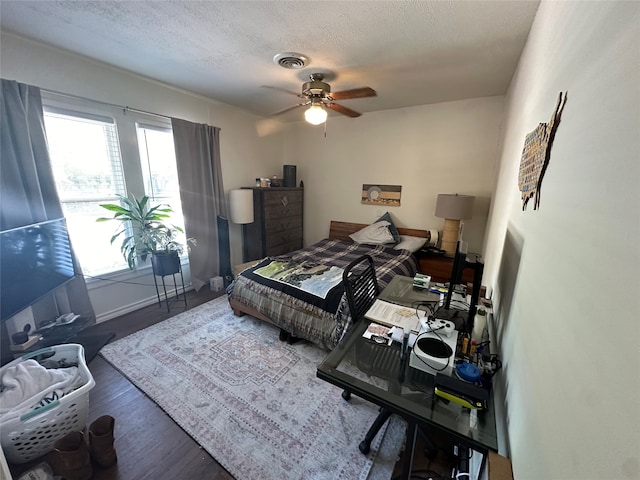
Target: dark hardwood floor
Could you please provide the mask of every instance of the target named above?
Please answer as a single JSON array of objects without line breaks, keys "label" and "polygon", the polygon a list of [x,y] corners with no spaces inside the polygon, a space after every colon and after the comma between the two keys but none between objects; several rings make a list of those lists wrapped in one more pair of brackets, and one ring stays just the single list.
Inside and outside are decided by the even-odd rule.
[{"label": "dark hardwood floor", "polygon": [[[232,476],[219,464],[151,400],[99,355],[88,363],[96,384],[90,392],[88,425],[101,415],[112,415],[115,419],[115,446],[118,458],[117,464],[107,469],[94,468],[93,480],[166,480],[235,480]],[[181,303],[174,304],[169,312],[155,304],[122,316],[87,328],[82,333],[116,333],[113,341],[166,319],[224,294],[204,288],[197,292],[187,292],[187,308]],[[418,447],[414,459],[414,469],[443,475],[450,467],[451,458],[441,451],[435,461],[429,461]],[[15,479],[47,457],[20,465],[10,465],[11,473]],[[393,478],[401,472],[401,465],[398,461]]]},{"label": "dark hardwood floor", "polygon": [[[96,356],[88,365],[97,385],[90,391],[88,424],[100,416],[107,414],[115,417],[115,446],[118,458],[117,464],[107,469],[94,468],[93,480],[187,479],[234,480],[232,476],[221,466],[152,401],[100,356]],[[118,339],[215,298],[223,293],[203,288],[198,292],[192,291],[187,293],[187,308],[181,303],[174,304],[169,312],[155,304],[117,318],[87,328],[82,333],[103,333],[114,332]],[[15,479],[44,459],[40,459],[21,465],[9,465]]]}]

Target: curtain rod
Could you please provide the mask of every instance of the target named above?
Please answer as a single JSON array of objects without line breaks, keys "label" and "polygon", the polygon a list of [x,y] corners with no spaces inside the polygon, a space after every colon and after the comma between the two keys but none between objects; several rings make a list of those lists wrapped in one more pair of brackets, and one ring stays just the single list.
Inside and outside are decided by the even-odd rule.
[{"label": "curtain rod", "polygon": [[88,101],[111,107],[119,108],[125,111],[136,113],[140,113],[161,118],[171,120],[171,117],[155,113],[133,108],[126,106],[119,105],[103,101],[95,100],[89,98],[67,93],[51,90],[44,88],[40,88],[41,91],[51,94],[79,100]]}]

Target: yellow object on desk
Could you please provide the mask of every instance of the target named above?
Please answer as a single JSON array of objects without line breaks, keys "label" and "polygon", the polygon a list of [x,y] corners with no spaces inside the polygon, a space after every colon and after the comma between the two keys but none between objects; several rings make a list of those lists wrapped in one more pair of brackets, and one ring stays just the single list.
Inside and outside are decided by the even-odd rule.
[{"label": "yellow object on desk", "polygon": [[434,393],[441,398],[445,399],[469,409],[483,409],[483,404],[479,401],[472,401],[472,400],[443,390],[437,387],[434,388]]},{"label": "yellow object on desk", "polygon": [[469,341],[469,339],[466,335],[463,339],[461,350],[461,354],[464,355],[466,355]]}]

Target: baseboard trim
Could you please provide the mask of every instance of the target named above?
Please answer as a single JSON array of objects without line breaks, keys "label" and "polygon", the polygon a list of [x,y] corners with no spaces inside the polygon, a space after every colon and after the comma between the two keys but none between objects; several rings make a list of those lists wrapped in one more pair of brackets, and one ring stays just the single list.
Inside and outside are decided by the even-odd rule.
[{"label": "baseboard trim", "polygon": [[[113,319],[140,309],[158,303],[158,299],[155,295],[140,300],[134,303],[122,306],[96,316],[96,324],[98,324]],[[176,296],[176,288],[167,291],[167,296],[170,298]],[[185,286],[185,293],[193,290],[193,286]],[[182,294],[182,287],[178,288],[180,294]]]}]

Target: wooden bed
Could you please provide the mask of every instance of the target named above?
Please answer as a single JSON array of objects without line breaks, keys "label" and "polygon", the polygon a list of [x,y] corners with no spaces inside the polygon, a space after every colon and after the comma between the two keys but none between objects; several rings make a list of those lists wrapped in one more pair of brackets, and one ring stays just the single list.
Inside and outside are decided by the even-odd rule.
[{"label": "wooden bed", "polygon": [[[273,324],[288,331],[286,327],[282,325],[281,319],[266,314],[250,304],[239,301],[231,293],[229,296],[229,303],[235,315],[240,316],[247,314],[259,319]],[[336,221],[331,221],[329,232],[329,240],[338,240],[344,242],[348,242],[351,246],[355,246],[349,236],[367,226],[366,224]],[[406,235],[424,238],[429,238],[429,232],[425,230],[402,228],[398,228],[398,232],[402,235]],[[313,335],[308,334],[306,335],[299,332],[291,332],[291,333],[316,343]],[[327,348],[333,348],[336,339],[329,341],[325,338],[320,344]],[[404,274],[415,275],[415,260],[413,256],[413,269],[405,270]],[[299,307],[307,313],[307,309],[303,306]],[[381,289],[387,284],[382,282]],[[245,281],[245,278],[239,280]]]}]

